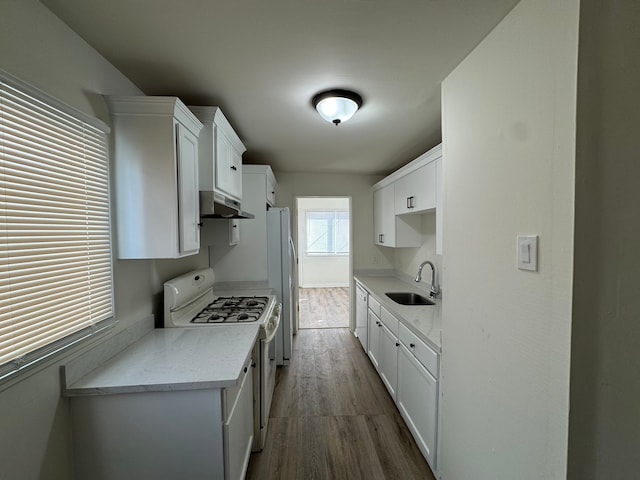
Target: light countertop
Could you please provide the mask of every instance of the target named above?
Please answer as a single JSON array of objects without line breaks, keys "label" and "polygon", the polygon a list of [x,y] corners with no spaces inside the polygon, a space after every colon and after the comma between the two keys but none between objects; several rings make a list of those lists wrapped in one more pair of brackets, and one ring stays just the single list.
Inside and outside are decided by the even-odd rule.
[{"label": "light countertop", "polygon": [[238,325],[228,326],[221,325],[208,328],[177,328],[155,329],[102,365],[70,385],[65,385],[65,396],[95,395],[153,391],[166,391],[223,388],[236,385],[242,369],[252,352],[259,330],[258,325]]},{"label": "light countertop", "polygon": [[375,297],[378,302],[423,340],[440,351],[441,345],[441,299],[435,299],[435,305],[429,306],[407,306],[396,303],[387,297],[384,293],[391,292],[412,292],[428,297],[429,295],[427,290],[418,286],[413,282],[408,282],[390,273],[384,274],[364,272],[355,274],[355,278]]}]

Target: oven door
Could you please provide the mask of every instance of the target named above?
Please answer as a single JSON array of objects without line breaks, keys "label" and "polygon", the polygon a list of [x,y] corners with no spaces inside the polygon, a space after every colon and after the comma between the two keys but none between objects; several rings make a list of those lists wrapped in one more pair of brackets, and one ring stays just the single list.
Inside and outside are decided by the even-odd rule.
[{"label": "oven door", "polygon": [[280,310],[279,305],[277,305],[272,316],[272,325],[270,330],[264,338],[260,340],[260,416],[259,420],[260,432],[254,432],[257,441],[255,447],[257,451],[262,450],[265,441],[270,410],[275,387],[276,375],[276,356],[275,337],[277,332],[280,319]]}]

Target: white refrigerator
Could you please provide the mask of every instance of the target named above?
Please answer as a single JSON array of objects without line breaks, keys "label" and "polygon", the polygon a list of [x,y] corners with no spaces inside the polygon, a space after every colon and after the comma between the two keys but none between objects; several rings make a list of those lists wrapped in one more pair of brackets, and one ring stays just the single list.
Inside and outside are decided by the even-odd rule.
[{"label": "white refrigerator", "polygon": [[297,323],[298,303],[297,258],[291,234],[291,223],[290,212],[288,208],[272,208],[267,211],[267,254],[268,280],[269,286],[282,304],[282,316],[275,343],[276,349],[276,365],[289,365],[292,351],[292,339]]}]

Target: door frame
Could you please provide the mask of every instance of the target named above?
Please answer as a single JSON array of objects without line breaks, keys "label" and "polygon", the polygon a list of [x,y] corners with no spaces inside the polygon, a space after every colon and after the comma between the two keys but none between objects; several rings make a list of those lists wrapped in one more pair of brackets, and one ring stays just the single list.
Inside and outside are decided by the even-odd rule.
[{"label": "door frame", "polygon": [[[353,207],[353,199],[351,195],[296,195],[294,198],[294,204],[292,218],[296,228],[292,228],[295,239],[295,243],[298,247],[298,288],[300,288],[300,280],[302,277],[302,258],[304,249],[301,243],[301,239],[300,235],[302,226],[298,223],[299,211],[299,199],[348,199],[349,225],[349,253],[348,268],[349,302],[349,323],[348,327],[351,332],[355,331],[355,316],[354,298],[353,294],[355,286],[353,278],[353,221],[352,217]],[[298,307],[298,314],[296,317],[295,331],[297,332],[299,328],[300,317],[299,306]]]}]

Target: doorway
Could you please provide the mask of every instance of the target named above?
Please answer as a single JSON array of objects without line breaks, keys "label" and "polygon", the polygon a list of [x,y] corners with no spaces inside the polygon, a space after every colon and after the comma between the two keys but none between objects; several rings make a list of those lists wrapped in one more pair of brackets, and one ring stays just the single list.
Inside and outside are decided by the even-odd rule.
[{"label": "doorway", "polygon": [[349,328],[350,310],[351,246],[351,197],[297,197],[296,202],[298,250],[299,308],[299,328]]}]

